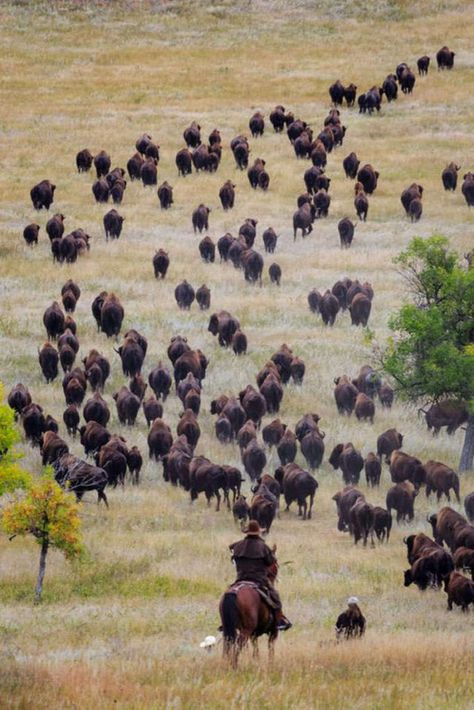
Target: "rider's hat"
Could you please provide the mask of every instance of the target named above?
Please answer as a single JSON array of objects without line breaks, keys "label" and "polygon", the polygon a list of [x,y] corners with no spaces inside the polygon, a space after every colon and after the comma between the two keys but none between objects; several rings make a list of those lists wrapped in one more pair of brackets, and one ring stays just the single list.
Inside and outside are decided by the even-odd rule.
[{"label": "rider's hat", "polygon": [[250,520],[250,521],[247,528],[242,531],[247,534],[249,536],[253,536],[257,537],[261,535],[265,530],[259,526],[258,522],[254,520]]}]

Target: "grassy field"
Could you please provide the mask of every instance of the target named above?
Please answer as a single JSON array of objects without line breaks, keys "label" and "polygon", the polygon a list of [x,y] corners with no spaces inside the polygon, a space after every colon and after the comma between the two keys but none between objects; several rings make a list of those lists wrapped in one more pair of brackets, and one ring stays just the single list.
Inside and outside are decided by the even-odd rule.
[{"label": "grassy field", "polygon": [[[328,453],[337,442],[350,440],[365,453],[374,450],[377,434],[394,425],[405,435],[405,451],[457,465],[463,433],[433,439],[415,411],[397,402],[390,412],[377,410],[374,426],[337,416],[333,395],[333,377],[356,372],[372,355],[361,329],[351,328],[347,312],[328,331],[306,306],[310,288],[327,289],[342,275],[371,281],[375,291],[370,327],[377,342],[386,341],[388,317],[406,298],[404,284],[391,261],[415,235],[445,234],[461,255],[472,246],[472,217],[460,192],[444,193],[439,173],[450,160],[473,170],[472,7],[428,0],[423,2],[343,3],[299,3],[268,2],[97,4],[0,3],[2,74],[0,110],[0,299],[0,376],[7,388],[22,380],[47,411],[61,420],[64,403],[60,382],[44,384],[36,357],[45,336],[41,315],[70,277],[83,289],[76,313],[82,357],[94,346],[108,356],[114,368],[106,389],[107,401],[124,381],[114,343],[97,334],[89,306],[100,289],[117,292],[125,308],[124,328],[135,327],[149,339],[145,374],[165,355],[170,336],[181,333],[211,358],[203,394],[199,452],[218,462],[240,465],[238,447],[222,447],[215,438],[208,404],[216,395],[241,390],[282,343],[289,343],[308,366],[304,386],[287,386],[280,418],[291,427],[307,411],[320,413]],[[233,577],[227,546],[239,536],[230,514],[208,509],[201,498],[191,508],[187,494],[163,483],[161,467],[146,459],[142,486],[109,492],[110,510],[98,508],[92,495],[82,504],[88,562],[72,567],[52,553],[41,607],[32,604],[38,549],[29,541],[0,539],[0,706],[12,708],[193,708],[199,706],[281,708],[474,708],[472,617],[446,611],[445,593],[403,588],[404,535],[427,530],[426,514],[438,506],[420,494],[413,523],[394,530],[389,545],[355,549],[348,536],[338,533],[332,495],[341,488],[340,475],[322,463],[313,519],[303,523],[293,510],[277,519],[268,541],[278,545],[281,568],[279,588],[294,628],[277,643],[275,663],[269,668],[263,644],[259,663],[244,655],[239,671],[232,673],[220,658],[220,647],[207,656],[198,643],[218,626],[217,599]],[[236,170],[228,143],[238,132],[248,133],[248,118],[257,108],[267,114],[279,102],[318,129],[329,108],[327,88],[337,78],[362,90],[382,81],[403,60],[414,66],[422,53],[432,57],[445,42],[456,52],[455,69],[418,78],[414,91],[370,118],[344,108],[341,115],[348,131],[343,146],[330,154],[326,173],[332,178],[330,214],[306,240],[293,243],[291,218],[307,164],[296,159],[288,139],[267,128],[262,138],[251,141],[251,158],[264,157],[271,180],[268,193],[251,191],[246,174]],[[160,143],[159,183],[166,178],[174,187],[175,204],[169,212],[160,211],[155,191],[129,182],[120,211],[126,219],[120,241],[105,243],[101,216],[111,207],[96,205],[91,194],[92,174],[77,175],[74,159],[78,149],[108,150],[114,166],[126,164],[138,136],[147,131]],[[259,219],[256,247],[263,252],[261,232],[272,225],[280,236],[276,253],[265,258],[264,287],[251,287],[231,265],[201,263],[190,214],[201,201],[212,208],[209,233],[215,240],[227,231],[235,234],[246,216]],[[47,177],[58,186],[52,211],[65,213],[67,230],[82,227],[93,236],[90,253],[72,265],[53,265],[44,226],[48,215],[34,212],[28,194],[33,184]],[[240,360],[220,347],[207,329],[208,316],[194,305],[189,313],[178,311],[172,291],[183,277],[196,287],[206,282],[212,293],[211,311],[227,308],[238,317],[249,339],[249,354]],[[336,224],[342,216],[354,216],[352,183],[344,178],[341,159],[352,150],[380,171],[379,187],[370,202],[368,223],[358,225],[352,249],[341,252]],[[197,118],[206,137],[217,126],[226,145],[218,173],[178,178],[174,162],[185,126]],[[334,645],[333,625],[348,595],[357,594],[368,620],[368,632],[362,642]],[[398,195],[413,180],[425,186],[423,219],[415,226],[406,221]],[[146,428],[142,413],[133,430],[120,427],[114,409],[110,428],[146,452]],[[171,265],[165,282],[154,281],[151,257],[160,246],[170,251]],[[224,214],[217,197],[220,186],[230,177],[237,185],[236,207]],[[34,220],[41,225],[39,247],[28,250],[22,239],[23,226]],[[165,418],[175,430],[181,405],[174,395],[165,403]],[[385,467],[380,491],[365,491],[370,502],[383,505],[390,478]],[[282,287],[270,286],[267,270],[273,260],[283,267]],[[39,452],[24,445],[25,466],[40,472]],[[472,473],[461,480],[462,496],[474,489]],[[70,443],[75,454],[83,453],[79,443]]]}]

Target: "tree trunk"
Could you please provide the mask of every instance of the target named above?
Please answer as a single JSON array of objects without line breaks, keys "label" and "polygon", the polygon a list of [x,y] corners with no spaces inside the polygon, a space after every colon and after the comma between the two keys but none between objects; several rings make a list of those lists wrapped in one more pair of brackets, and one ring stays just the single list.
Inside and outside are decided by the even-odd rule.
[{"label": "tree trunk", "polygon": [[460,460],[459,469],[460,472],[472,470],[474,461],[474,414],[469,414],[466,432]]},{"label": "tree trunk", "polygon": [[41,601],[42,592],[46,566],[46,558],[48,551],[49,546],[49,542],[47,538],[43,540],[41,546],[40,558],[39,569],[35,591],[35,602],[38,603]]}]

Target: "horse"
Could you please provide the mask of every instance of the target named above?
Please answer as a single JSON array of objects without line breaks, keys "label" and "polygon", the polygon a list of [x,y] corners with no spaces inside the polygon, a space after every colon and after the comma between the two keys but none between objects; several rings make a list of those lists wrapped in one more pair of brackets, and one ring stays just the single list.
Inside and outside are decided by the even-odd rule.
[{"label": "horse", "polygon": [[[253,656],[258,657],[258,637],[268,634],[268,641],[269,657],[272,662],[274,655],[274,644],[278,635],[277,625],[273,611],[262,598],[256,586],[251,583],[241,582],[236,592],[226,591],[221,598],[219,608],[223,632],[223,653],[225,658],[230,658],[232,667],[236,669],[239,655],[250,639],[253,645]],[[267,570],[268,584],[273,584],[278,572],[278,565],[275,561]]]}]

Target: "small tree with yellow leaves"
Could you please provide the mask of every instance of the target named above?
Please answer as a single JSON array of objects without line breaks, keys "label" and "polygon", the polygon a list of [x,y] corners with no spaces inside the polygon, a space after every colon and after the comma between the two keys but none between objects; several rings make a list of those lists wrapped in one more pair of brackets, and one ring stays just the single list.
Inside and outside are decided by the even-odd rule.
[{"label": "small tree with yellow leaves", "polygon": [[[17,460],[21,457],[12,448],[19,438],[14,422],[14,412],[7,404],[0,404],[0,497],[5,496],[0,519],[1,527],[12,539],[17,536],[31,534],[40,546],[40,559],[38,576],[35,591],[35,601],[41,600],[47,555],[50,547],[55,547],[63,552],[67,559],[77,558],[82,552],[81,523],[78,512],[78,508],[73,495],[65,492],[47,473],[37,480],[19,466]],[[0,402],[3,400],[3,387],[0,382]],[[27,493],[18,493],[22,489]],[[11,495],[17,496],[12,499]]]},{"label": "small tree with yellow leaves", "polygon": [[47,556],[50,546],[59,549],[70,560],[80,557],[83,552],[81,529],[81,523],[78,512],[78,506],[72,494],[66,492],[51,478],[45,476],[33,483],[23,498],[10,503],[3,511],[2,522],[3,529],[12,539],[19,535],[32,535],[40,546],[40,555],[39,568],[35,592],[35,602],[41,601]]}]

